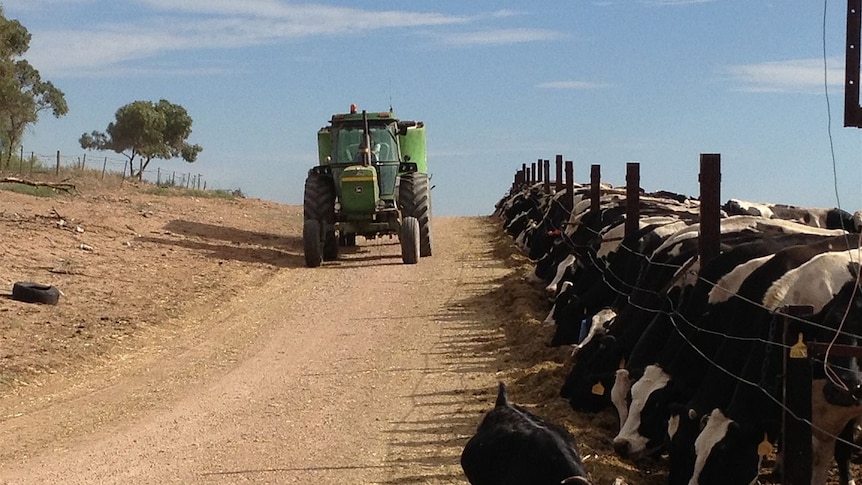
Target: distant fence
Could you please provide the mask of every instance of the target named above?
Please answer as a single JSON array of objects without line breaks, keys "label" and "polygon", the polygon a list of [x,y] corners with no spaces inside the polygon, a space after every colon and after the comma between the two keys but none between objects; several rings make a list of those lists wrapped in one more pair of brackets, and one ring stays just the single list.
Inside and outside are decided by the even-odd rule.
[{"label": "distant fence", "polygon": [[[34,152],[26,154],[22,149],[18,155],[6,163],[0,162],[0,172],[15,173],[20,175],[35,174],[44,174],[59,176],[62,170],[83,170],[87,169],[101,172],[101,178],[105,178],[106,174],[119,176],[123,180],[132,177],[133,171],[132,163],[128,160],[105,157],[88,157],[87,154],[70,156],[62,155],[59,151],[51,155],[38,154]],[[207,190],[207,184],[202,175],[193,173],[158,168],[144,170],[142,179],[163,186],[170,186],[201,190]]]}]

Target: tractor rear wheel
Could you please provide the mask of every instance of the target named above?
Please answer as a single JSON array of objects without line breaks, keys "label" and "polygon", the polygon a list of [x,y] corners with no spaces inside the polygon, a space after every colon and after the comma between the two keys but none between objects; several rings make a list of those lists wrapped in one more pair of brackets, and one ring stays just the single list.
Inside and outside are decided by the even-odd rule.
[{"label": "tractor rear wheel", "polygon": [[424,173],[414,172],[402,174],[400,178],[398,200],[402,216],[416,218],[419,224],[420,257],[432,256],[431,231],[431,198],[428,175]]},{"label": "tractor rear wheel", "polygon": [[317,267],[321,265],[323,258],[323,245],[321,239],[321,230],[319,221],[313,219],[309,219],[304,222],[303,231],[304,255],[306,266],[310,268]]},{"label": "tractor rear wheel", "polygon": [[416,218],[407,216],[402,221],[400,239],[402,255],[402,259],[405,264],[417,264],[420,256],[420,224]]}]

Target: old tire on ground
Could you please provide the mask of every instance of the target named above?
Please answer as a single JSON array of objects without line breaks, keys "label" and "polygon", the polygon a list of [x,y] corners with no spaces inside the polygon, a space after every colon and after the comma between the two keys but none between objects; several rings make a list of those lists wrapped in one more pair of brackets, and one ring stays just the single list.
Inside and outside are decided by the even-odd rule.
[{"label": "old tire on ground", "polygon": [[335,213],[335,188],[331,178],[315,173],[309,173],[305,182],[303,207],[305,220],[313,219],[327,223],[334,223]]},{"label": "old tire on ground", "polygon": [[431,229],[431,202],[428,175],[424,173],[413,172],[401,175],[399,184],[398,201],[402,216],[408,216],[416,218],[419,223],[420,243],[420,257],[432,256]]},{"label": "old tire on ground", "polygon": [[420,226],[418,220],[413,217],[405,217],[402,222],[400,237],[402,255],[402,259],[405,264],[417,264],[420,256]]},{"label": "old tire on ground", "polygon": [[335,231],[328,231],[325,236],[323,246],[323,260],[330,261],[338,259],[339,251],[339,239],[336,235]]},{"label": "old tire on ground", "polygon": [[55,286],[46,285],[30,282],[17,282],[13,284],[12,297],[15,300],[30,303],[36,303],[54,305],[58,302],[60,294],[59,290]]},{"label": "old tire on ground", "polygon": [[306,266],[310,268],[317,267],[322,264],[323,256],[323,245],[321,239],[321,232],[320,223],[314,219],[309,219],[304,222],[303,231],[304,255]]}]

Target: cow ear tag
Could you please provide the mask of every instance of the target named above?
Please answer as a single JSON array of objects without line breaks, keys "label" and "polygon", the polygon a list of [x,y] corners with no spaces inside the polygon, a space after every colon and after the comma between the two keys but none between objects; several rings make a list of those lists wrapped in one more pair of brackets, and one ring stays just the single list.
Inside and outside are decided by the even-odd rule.
[{"label": "cow ear tag", "polygon": [[773,452],[773,445],[769,442],[766,434],[764,434],[764,438],[762,442],[758,445],[757,450],[758,455],[762,457],[766,457]]},{"label": "cow ear tag", "polygon": [[604,395],[605,391],[605,389],[601,382],[597,382],[592,388],[591,390],[592,394],[597,395]]},{"label": "cow ear tag", "polygon": [[800,332],[798,335],[798,342],[792,346],[790,350],[789,357],[795,359],[803,359],[808,357],[807,348],[803,341],[803,334]]}]

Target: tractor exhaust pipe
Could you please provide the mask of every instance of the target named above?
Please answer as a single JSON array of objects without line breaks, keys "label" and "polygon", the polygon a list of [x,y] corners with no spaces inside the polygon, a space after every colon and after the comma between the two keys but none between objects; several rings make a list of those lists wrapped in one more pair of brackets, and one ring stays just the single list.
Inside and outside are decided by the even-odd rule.
[{"label": "tractor exhaust pipe", "polygon": [[363,130],[363,141],[360,148],[362,163],[365,167],[371,165],[371,147],[370,132],[367,119],[367,114],[366,110],[362,110]]}]

